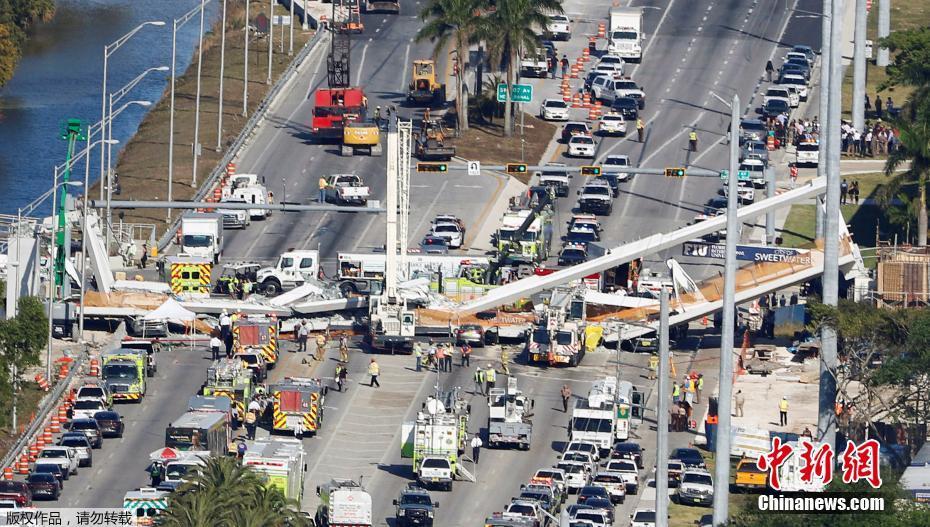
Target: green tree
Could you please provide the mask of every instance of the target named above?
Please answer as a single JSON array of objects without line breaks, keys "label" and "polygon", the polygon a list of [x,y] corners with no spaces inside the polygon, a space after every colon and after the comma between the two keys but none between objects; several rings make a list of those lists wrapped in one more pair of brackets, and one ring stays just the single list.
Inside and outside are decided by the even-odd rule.
[{"label": "green tree", "polygon": [[[519,66],[520,57],[524,50],[531,50],[541,45],[537,32],[548,26],[550,14],[561,14],[563,11],[560,0],[497,0],[496,11],[486,18],[482,28],[481,35],[488,45],[488,50],[495,62],[506,64],[506,81],[509,94],[514,83],[515,68]],[[505,103],[504,118],[504,133],[508,138],[513,134],[512,103],[509,97]]]},{"label": "green tree", "polygon": [[208,459],[192,478],[172,495],[169,508],[163,516],[162,525],[169,527],[198,527],[206,525],[217,527],[267,527],[303,526],[308,524],[297,511],[297,504],[285,498],[279,489],[266,485],[260,475],[241,464],[233,457],[214,457]]},{"label": "green tree", "polygon": [[0,88],[13,76],[17,63],[21,55],[21,49],[26,40],[26,30],[39,20],[49,20],[54,13],[54,0],[0,0]]},{"label": "green tree", "polygon": [[895,31],[887,37],[880,40],[880,45],[887,47],[893,59],[886,69],[888,78],[881,88],[883,90],[889,87],[900,85],[915,86],[924,86],[930,84],[930,28],[925,27],[900,31]]},{"label": "green tree", "polygon": [[[46,346],[48,334],[48,321],[42,303],[35,297],[23,297],[19,299],[17,316],[11,319],[0,321],[0,348],[3,352],[0,361],[0,405],[11,406],[15,380],[13,376],[14,366],[18,378],[27,368],[41,364],[40,353]],[[0,424],[5,426],[9,423],[7,413],[3,412],[0,416]]]},{"label": "green tree", "polygon": [[459,130],[468,130],[468,106],[463,87],[468,65],[469,46],[474,40],[479,18],[476,14],[484,5],[483,0],[432,0],[419,14],[420,19],[424,22],[414,39],[418,42],[428,40],[434,44],[433,59],[438,61],[441,54],[451,44],[457,56],[460,74],[456,78],[456,110]]},{"label": "green tree", "polygon": [[[893,177],[888,188],[896,189],[906,182],[916,184],[918,188],[917,227],[917,246],[926,246],[928,229],[927,194],[928,173],[930,173],[930,122],[921,115],[915,121],[904,115],[894,124],[899,133],[898,137],[899,143],[896,149],[890,153],[885,165],[885,175]],[[905,162],[911,162],[908,170],[899,173],[895,170]]]}]

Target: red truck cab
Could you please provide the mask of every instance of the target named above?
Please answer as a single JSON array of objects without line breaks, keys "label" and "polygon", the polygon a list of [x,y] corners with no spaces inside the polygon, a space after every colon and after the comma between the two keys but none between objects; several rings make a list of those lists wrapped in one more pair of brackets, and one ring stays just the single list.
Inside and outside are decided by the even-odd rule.
[{"label": "red truck cab", "polygon": [[367,98],[361,88],[339,88],[337,89],[320,89],[315,92],[314,97],[315,104],[311,125],[313,136],[318,139],[341,140],[343,136],[344,121],[359,120],[364,120],[367,110]]}]

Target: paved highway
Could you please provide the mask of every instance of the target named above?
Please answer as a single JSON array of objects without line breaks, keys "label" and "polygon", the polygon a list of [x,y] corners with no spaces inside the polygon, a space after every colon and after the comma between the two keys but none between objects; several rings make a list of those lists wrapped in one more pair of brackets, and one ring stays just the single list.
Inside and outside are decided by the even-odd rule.
[{"label": "paved highway", "polygon": [[[744,102],[752,101],[766,60],[776,53],[776,44],[819,43],[820,20],[788,18],[788,6],[816,12],[814,0],[764,2],[741,0],[676,0],[646,3],[646,24],[647,46],[643,63],[630,71],[647,92],[647,140],[643,145],[628,139],[601,139],[597,156],[626,152],[639,165],[654,167],[689,165],[718,169],[725,165],[726,110],[709,94],[711,90],[728,99],[735,90]],[[473,370],[454,369],[453,374],[415,373],[411,357],[378,356],[383,372],[381,390],[361,385],[369,356],[355,350],[352,358],[348,393],[329,395],[324,426],[320,436],[304,440],[311,454],[304,509],[314,510],[313,489],[333,476],[363,477],[375,501],[378,525],[393,525],[391,501],[402,483],[410,478],[409,461],[399,458],[400,422],[411,419],[438,379],[444,387],[459,386],[471,391]],[[479,484],[457,483],[453,493],[435,493],[441,506],[437,525],[465,527],[500,509],[535,469],[552,464],[564,438],[566,418],[557,407],[559,386],[569,382],[575,394],[583,395],[592,381],[616,370],[616,359],[613,352],[589,355],[578,369],[546,369],[512,366],[522,388],[536,400],[535,435],[531,451],[484,451],[478,470]],[[96,455],[94,469],[85,469],[66,486],[61,506],[118,506],[124,492],[146,483],[147,453],[162,446],[165,424],[185,410],[187,399],[202,383],[207,363],[204,351],[179,349],[160,355],[160,370],[143,405],[118,407],[128,423],[123,440],[108,440]],[[279,200],[308,202],[315,197],[318,176],[351,171],[366,177],[377,200],[384,197],[384,158],[340,158],[331,147],[308,144],[307,127],[312,106],[306,96],[326,82],[323,55],[313,55],[238,161],[239,171],[260,173]],[[273,258],[288,248],[322,248],[325,264],[337,251],[366,250],[384,243],[379,217],[328,213],[281,213],[227,237],[226,258]],[[720,186],[718,181],[692,178],[672,182],[661,177],[639,176],[623,187],[613,216],[606,220],[605,244],[617,243],[686,224]],[[419,22],[412,16],[419,6],[404,1],[402,16],[365,15],[366,32],[353,43],[353,79],[364,85],[372,105],[400,104],[405,90],[409,60],[431,54],[431,46],[411,43]],[[473,233],[486,220],[481,209],[499,189],[499,179],[490,175],[478,177],[413,175],[411,238],[417,240],[432,214],[448,211],[462,215]],[[576,21],[573,41],[558,46],[573,59],[611,3],[566,1],[565,11],[587,21]],[[619,354],[622,376],[645,388],[645,355]],[[680,373],[693,361],[707,376],[715,371],[713,349],[706,348],[695,354],[677,354]],[[646,423],[637,431],[646,450],[646,467],[654,462],[654,433]],[[276,375],[308,373],[295,355],[287,354]],[[471,431],[478,431],[488,414],[482,398],[474,398]],[[702,148],[695,155],[686,152],[687,132],[697,127]],[[557,81],[536,81],[539,98],[555,94]],[[558,202],[558,225],[568,219],[574,198]],[[476,364],[497,360],[497,349],[476,350]],[[616,513],[620,526],[638,500],[630,498]],[[686,446],[691,434],[673,434],[672,446]],[[331,376],[334,365],[330,359],[315,374]],[[573,183],[572,196],[581,183],[579,176]]]}]

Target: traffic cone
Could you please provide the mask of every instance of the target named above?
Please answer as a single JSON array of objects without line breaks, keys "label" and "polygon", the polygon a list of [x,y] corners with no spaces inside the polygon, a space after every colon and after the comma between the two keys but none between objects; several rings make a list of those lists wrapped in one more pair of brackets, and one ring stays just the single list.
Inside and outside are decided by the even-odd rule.
[{"label": "traffic cone", "polygon": [[576,93],[575,93],[572,100],[572,107],[575,108],[582,108],[581,98],[580,94]]},{"label": "traffic cone", "polygon": [[43,391],[49,391],[49,385],[48,381],[43,374],[40,373],[35,376],[35,380],[39,386]]},{"label": "traffic cone", "polygon": [[61,422],[57,414],[52,416],[50,426],[52,433],[61,433]]}]

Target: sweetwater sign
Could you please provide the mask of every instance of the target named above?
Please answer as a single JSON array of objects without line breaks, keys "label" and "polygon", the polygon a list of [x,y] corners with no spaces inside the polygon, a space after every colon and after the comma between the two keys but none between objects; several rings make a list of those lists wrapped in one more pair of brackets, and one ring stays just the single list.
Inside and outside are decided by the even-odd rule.
[{"label": "sweetwater sign", "polygon": [[[745,245],[736,245],[736,259],[743,261],[785,263],[804,265],[810,265],[812,261],[810,250],[801,249]],[[682,251],[683,256],[725,259],[725,245],[699,242],[685,242]]]}]

